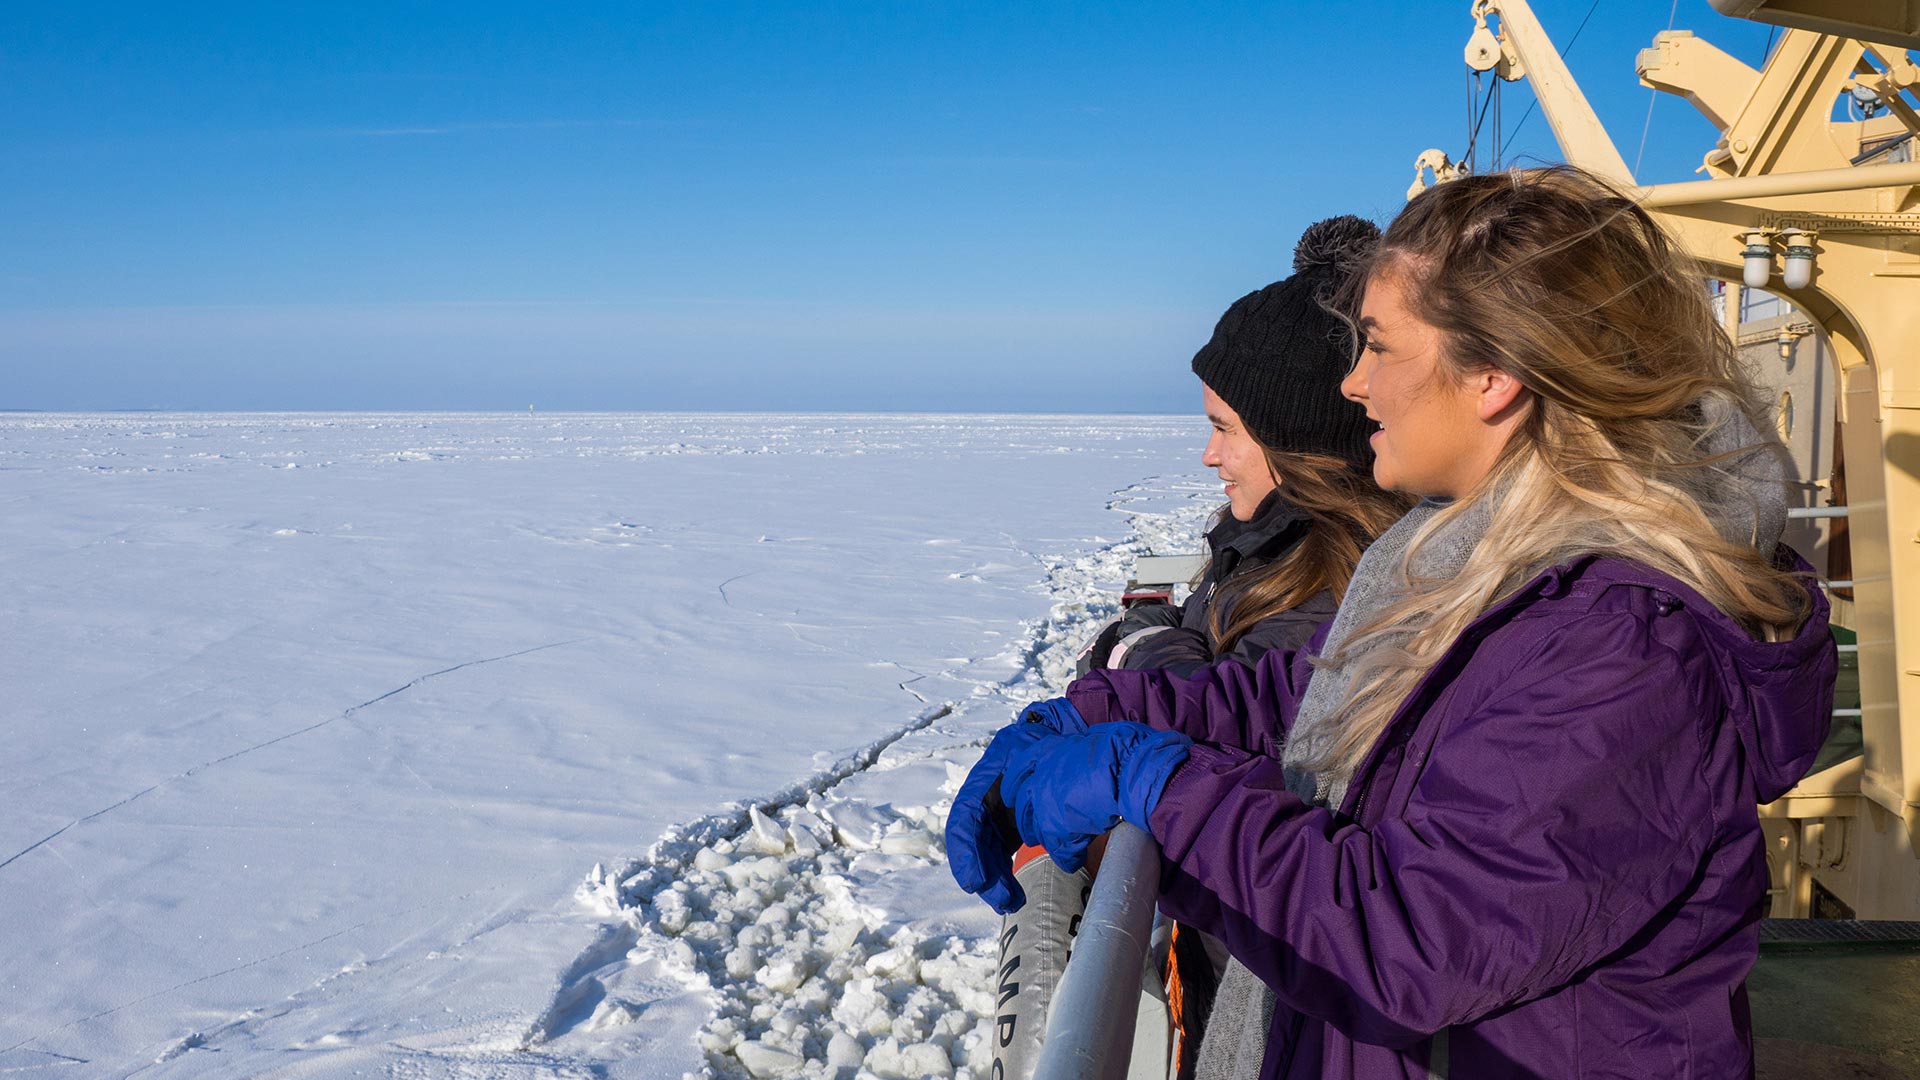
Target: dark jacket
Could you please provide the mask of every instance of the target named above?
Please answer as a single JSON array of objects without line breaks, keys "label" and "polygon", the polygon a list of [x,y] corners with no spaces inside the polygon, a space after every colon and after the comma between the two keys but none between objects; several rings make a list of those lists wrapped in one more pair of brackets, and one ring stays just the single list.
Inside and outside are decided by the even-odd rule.
[{"label": "dark jacket", "polygon": [[1634,563],[1592,557],[1547,572],[1473,622],[1408,698],[1354,777],[1340,811],[1308,806],[1287,791],[1278,754],[1311,672],[1304,653],[1271,653],[1255,668],[1223,663],[1188,681],[1145,672],[1100,671],[1074,682],[1067,694],[1089,722],[1135,719],[1195,737],[1191,758],[1172,776],[1149,821],[1165,855],[1163,911],[1217,936],[1278,995],[1263,1078],[1426,1077],[1433,1034],[1446,1028],[1454,1077],[1750,1077],[1753,1063],[1744,979],[1754,961],[1769,875],[1756,806],[1780,796],[1808,769],[1829,727],[1836,660],[1824,598],[1813,591],[1814,613],[1792,641],[1759,643],[1687,585]]},{"label": "dark jacket", "polygon": [[1311,518],[1274,492],[1264,500],[1251,520],[1243,523],[1225,513],[1206,536],[1210,557],[1206,573],[1183,605],[1144,604],[1128,610],[1111,633],[1116,642],[1148,628],[1163,627],[1128,648],[1118,666],[1130,670],[1163,669],[1183,678],[1221,659],[1231,658],[1249,666],[1270,650],[1297,649],[1334,615],[1337,605],[1331,593],[1325,590],[1292,609],[1263,618],[1222,654],[1214,654],[1208,628],[1214,609],[1219,607],[1222,627],[1229,621],[1236,595],[1221,588],[1234,579],[1264,568],[1306,538]]}]

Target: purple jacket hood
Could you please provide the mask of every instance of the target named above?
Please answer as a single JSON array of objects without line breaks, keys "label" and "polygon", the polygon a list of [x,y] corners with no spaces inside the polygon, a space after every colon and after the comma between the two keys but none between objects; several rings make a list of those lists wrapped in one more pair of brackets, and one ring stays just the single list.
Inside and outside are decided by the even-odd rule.
[{"label": "purple jacket hood", "polygon": [[[1712,649],[1729,720],[1737,729],[1755,781],[1756,802],[1764,803],[1779,798],[1805,775],[1826,737],[1830,724],[1832,685],[1807,679],[1806,673],[1819,655],[1835,650],[1828,624],[1829,604],[1821,589],[1809,587],[1810,613],[1794,637],[1776,642],[1757,641],[1744,628],[1691,587],[1667,575],[1633,563],[1602,558],[1587,569],[1585,577],[1650,588],[1663,601],[1686,608]],[[1782,557],[1813,586],[1814,571],[1797,555],[1782,546]],[[1809,724],[1809,715],[1819,716],[1819,723]]]}]

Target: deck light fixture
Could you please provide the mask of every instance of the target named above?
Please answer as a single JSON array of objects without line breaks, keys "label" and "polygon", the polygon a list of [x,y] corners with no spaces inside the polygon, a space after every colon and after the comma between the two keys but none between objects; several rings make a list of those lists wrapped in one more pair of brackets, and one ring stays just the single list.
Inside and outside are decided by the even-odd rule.
[{"label": "deck light fixture", "polygon": [[1772,274],[1772,248],[1770,234],[1764,231],[1755,231],[1746,234],[1746,246],[1743,252],[1744,259],[1743,284],[1750,288],[1762,288],[1769,282]]},{"label": "deck light fixture", "polygon": [[1815,251],[1812,245],[1815,234],[1801,229],[1789,228],[1784,230],[1785,254],[1782,277],[1783,283],[1788,290],[1803,290],[1810,284],[1814,267]]}]

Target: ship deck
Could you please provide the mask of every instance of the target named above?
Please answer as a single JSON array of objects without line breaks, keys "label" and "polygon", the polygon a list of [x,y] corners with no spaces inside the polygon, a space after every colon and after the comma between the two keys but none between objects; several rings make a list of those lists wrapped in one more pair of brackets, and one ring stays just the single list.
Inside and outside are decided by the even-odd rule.
[{"label": "ship deck", "polygon": [[1920,1077],[1920,923],[1882,923],[1827,920],[1769,920],[1764,924],[1761,956],[1748,982],[1756,1044],[1758,1080],[1887,1080]]}]

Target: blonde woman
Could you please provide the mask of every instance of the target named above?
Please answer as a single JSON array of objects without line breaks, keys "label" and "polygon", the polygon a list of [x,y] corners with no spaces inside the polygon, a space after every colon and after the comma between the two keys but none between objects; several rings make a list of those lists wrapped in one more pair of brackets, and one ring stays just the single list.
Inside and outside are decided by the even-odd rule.
[{"label": "blonde woman", "polygon": [[1776,544],[1783,518],[1778,448],[1750,422],[1752,393],[1689,265],[1636,204],[1575,169],[1553,168],[1467,178],[1422,193],[1389,228],[1364,280],[1361,357],[1342,389],[1374,419],[1375,479],[1424,500],[1367,551],[1315,656],[1271,654],[1254,670],[1225,664],[1187,682],[1136,672],[1095,672],[1068,690],[1083,734],[1026,724],[1003,731],[983,761],[1024,834],[1059,854],[1124,818],[1154,834],[1165,858],[1163,911],[1224,940],[1234,959],[1201,1052],[1200,1077],[1748,1077],[1753,1067],[1744,980],[1754,960],[1768,874],[1756,809],[1803,775],[1827,730],[1835,662],[1824,602],[1798,558]]}]

